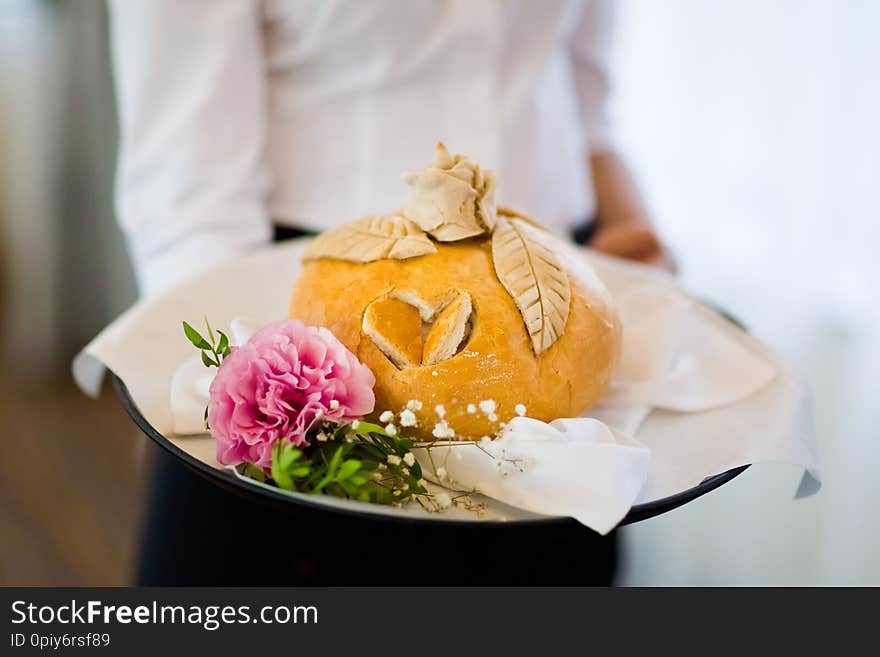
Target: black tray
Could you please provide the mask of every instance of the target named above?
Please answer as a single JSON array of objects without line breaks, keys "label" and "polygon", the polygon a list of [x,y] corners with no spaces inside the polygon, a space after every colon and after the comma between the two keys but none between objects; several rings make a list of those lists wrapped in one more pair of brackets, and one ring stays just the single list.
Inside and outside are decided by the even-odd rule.
[{"label": "black tray", "polygon": [[[123,381],[110,371],[112,384],[126,411],[143,433],[163,449],[178,458],[189,469],[220,487],[260,503],[279,504],[294,504],[339,513],[355,515],[364,518],[419,524],[423,523],[466,524],[471,526],[478,521],[440,518],[433,518],[427,515],[383,515],[361,511],[355,508],[343,508],[330,506],[320,501],[320,496],[291,497],[283,492],[249,485],[226,470],[220,470],[192,456],[175,445],[153,427],[142,414],[131,397]],[[710,477],[696,486],[671,496],[645,503],[634,505],[621,522],[621,526],[645,520],[677,508],[717,488],[735,478],[750,466],[744,465]],[[532,519],[509,520],[505,523],[536,525],[570,522],[569,518],[551,517],[540,517]]]}]

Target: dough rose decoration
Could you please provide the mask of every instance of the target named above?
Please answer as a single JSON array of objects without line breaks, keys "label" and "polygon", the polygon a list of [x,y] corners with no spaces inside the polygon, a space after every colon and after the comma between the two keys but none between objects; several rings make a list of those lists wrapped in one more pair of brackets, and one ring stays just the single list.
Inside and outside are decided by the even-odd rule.
[{"label": "dough rose decoration", "polygon": [[435,239],[442,242],[452,242],[476,236],[493,231],[496,220],[496,209],[494,197],[496,179],[494,171],[484,171],[465,156],[459,155],[453,157],[442,143],[437,143],[432,163],[422,171],[404,174],[404,179],[410,187],[410,195],[402,214],[412,220]]}]

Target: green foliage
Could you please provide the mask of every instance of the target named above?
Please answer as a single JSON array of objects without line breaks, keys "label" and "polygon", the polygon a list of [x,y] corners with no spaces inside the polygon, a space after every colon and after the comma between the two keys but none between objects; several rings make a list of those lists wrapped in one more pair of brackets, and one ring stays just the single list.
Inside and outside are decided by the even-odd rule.
[{"label": "green foliage", "polygon": [[220,336],[218,340],[206,317],[205,322],[208,335],[208,340],[203,336],[187,322],[182,322],[184,332],[186,337],[195,347],[201,351],[201,357],[203,364],[207,367],[218,367],[224,358],[228,356],[231,352],[228,336],[220,330],[215,333]]},{"label": "green foliage", "polygon": [[249,463],[245,463],[243,467],[243,474],[251,478],[261,482],[266,482],[266,477],[261,468]]},{"label": "green foliage", "polygon": [[[273,448],[271,481],[282,489],[313,494],[327,494],[333,496],[383,504],[399,503],[415,495],[427,495],[429,491],[422,485],[422,471],[417,461],[408,466],[405,460],[413,445],[412,440],[390,435],[380,426],[360,421],[355,429],[350,425],[339,427],[325,425],[322,435],[327,439],[320,442],[314,435],[310,447],[299,448],[286,441],[278,441]],[[253,469],[260,470],[249,464],[244,473],[249,476]]]},{"label": "green foliage", "polygon": [[[219,367],[221,363],[231,352],[228,336],[223,332],[218,330],[219,341],[206,317],[205,322],[208,338],[204,337],[186,321],[182,322],[184,333],[191,344],[200,350],[201,360],[206,367]],[[209,431],[208,414],[207,406],[204,415],[204,428]]]}]

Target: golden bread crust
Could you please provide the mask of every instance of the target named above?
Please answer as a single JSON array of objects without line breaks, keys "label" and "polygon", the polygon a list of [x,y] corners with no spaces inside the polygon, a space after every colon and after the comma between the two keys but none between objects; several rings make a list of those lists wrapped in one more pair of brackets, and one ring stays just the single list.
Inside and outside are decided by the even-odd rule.
[{"label": "golden bread crust", "polygon": [[[436,243],[437,252],[404,260],[384,259],[362,264],[324,258],[306,263],[292,294],[288,316],[328,329],[375,373],[376,416],[388,409],[398,414],[413,398],[424,404],[414,436],[429,439],[435,422],[441,421],[433,409],[439,404],[445,408],[447,422],[461,440],[496,435],[500,423],[515,417],[517,404],[525,405],[528,416],[545,421],[582,414],[607,388],[618,356],[621,328],[612,308],[590,297],[587,288],[572,276],[570,310],[564,333],[541,356],[536,356],[519,310],[495,274],[489,236],[452,243]],[[470,336],[461,351],[437,364],[398,368],[362,330],[366,307],[379,298],[394,296],[397,303],[410,290],[440,311],[462,292],[468,293],[472,308]],[[406,327],[394,325],[393,305],[382,305],[385,319],[373,317],[373,323],[389,322],[388,335],[414,334],[412,313],[402,311],[401,321]],[[486,400],[495,401],[497,420],[493,422],[485,412],[468,413],[467,406]],[[449,313],[439,315],[449,322],[457,309],[450,307]],[[406,354],[418,353],[415,344],[406,347]]]}]

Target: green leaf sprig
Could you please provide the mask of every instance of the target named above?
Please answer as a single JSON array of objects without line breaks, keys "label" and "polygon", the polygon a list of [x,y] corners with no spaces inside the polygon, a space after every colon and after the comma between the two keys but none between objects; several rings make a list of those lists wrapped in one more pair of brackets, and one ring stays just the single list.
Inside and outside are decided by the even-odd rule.
[{"label": "green leaf sprig", "polygon": [[218,330],[219,340],[215,335],[206,317],[205,322],[207,330],[208,339],[205,338],[188,323],[186,321],[182,322],[184,332],[188,340],[197,348],[201,351],[201,357],[203,364],[207,367],[219,367],[223,359],[231,353],[228,336],[223,332]]},{"label": "green leaf sprig", "polygon": [[[282,489],[313,494],[324,494],[361,501],[383,504],[399,504],[411,498],[417,499],[428,496],[420,465],[412,455],[413,440],[389,434],[382,426],[362,421],[348,425],[336,426],[327,423],[317,435],[324,440],[313,438],[312,444],[304,450],[286,441],[278,441],[273,448],[271,476],[273,482]],[[249,477],[254,468],[247,463],[245,472]]]}]

